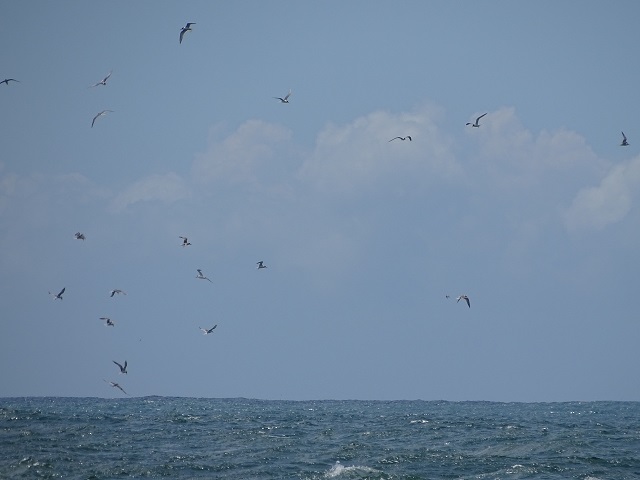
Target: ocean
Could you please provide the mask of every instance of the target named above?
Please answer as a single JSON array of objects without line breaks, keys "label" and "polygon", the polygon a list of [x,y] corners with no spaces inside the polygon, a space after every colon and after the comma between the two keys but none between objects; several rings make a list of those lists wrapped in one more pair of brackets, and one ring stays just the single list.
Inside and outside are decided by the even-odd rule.
[{"label": "ocean", "polygon": [[608,480],[640,478],[640,402],[511,403],[423,401],[288,401],[154,397],[128,398],[114,399],[82,398],[0,398],[0,479],[119,479],[123,478],[226,479],[554,479]]}]

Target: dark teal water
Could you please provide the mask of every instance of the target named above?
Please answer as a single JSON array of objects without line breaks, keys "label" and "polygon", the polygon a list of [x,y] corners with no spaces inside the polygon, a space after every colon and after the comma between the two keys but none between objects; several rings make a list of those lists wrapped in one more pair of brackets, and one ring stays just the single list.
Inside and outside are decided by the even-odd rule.
[{"label": "dark teal water", "polygon": [[144,478],[289,479],[556,479],[607,480],[640,478],[640,402],[550,403],[529,404],[480,402],[366,401],[264,401],[241,399],[206,399],[151,397],[114,399],[76,398],[0,398],[0,479],[44,478],[89,479]]}]

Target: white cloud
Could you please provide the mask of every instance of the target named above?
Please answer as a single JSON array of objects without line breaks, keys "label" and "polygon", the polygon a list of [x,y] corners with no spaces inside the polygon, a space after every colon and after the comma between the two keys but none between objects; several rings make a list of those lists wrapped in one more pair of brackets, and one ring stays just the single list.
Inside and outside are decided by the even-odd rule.
[{"label": "white cloud", "polygon": [[113,199],[110,205],[111,211],[121,211],[136,203],[146,201],[160,201],[168,203],[174,202],[188,197],[190,193],[186,182],[176,173],[171,172],[166,174],[153,174],[134,183],[127,188]]}]

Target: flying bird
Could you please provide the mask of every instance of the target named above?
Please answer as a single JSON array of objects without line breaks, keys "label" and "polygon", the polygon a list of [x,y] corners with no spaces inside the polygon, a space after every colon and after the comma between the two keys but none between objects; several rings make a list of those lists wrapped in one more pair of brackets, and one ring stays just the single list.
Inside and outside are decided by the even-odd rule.
[{"label": "flying bird", "polygon": [[292,93],[291,89],[289,89],[289,91],[287,95],[284,98],[280,97],[274,97],[272,98],[279,99],[281,103],[289,103],[289,98]]},{"label": "flying bird", "polygon": [[484,117],[484,116],[488,114],[486,113],[482,115],[481,115],[476,119],[475,123],[469,123],[471,122],[466,123],[466,125],[470,125],[473,127],[480,127],[480,122],[479,124],[480,119]]},{"label": "flying bird", "polygon": [[212,282],[208,277],[204,276],[201,269],[197,269],[198,275],[195,277],[198,279],[208,280],[208,281]]},{"label": "flying bird", "polygon": [[112,387],[120,389],[121,391],[127,395],[129,394],[118,384],[118,383],[110,381],[103,379],[106,383],[109,383]]},{"label": "flying bird", "polygon": [[629,144],[627,140],[627,138],[624,133],[625,132],[621,132],[623,137],[622,144],[621,142],[620,146],[628,146]]},{"label": "flying bird", "polygon": [[128,373],[126,369],[127,369],[127,362],[125,359],[124,366],[119,363],[115,361],[112,362],[117,365],[120,369],[120,373],[122,374],[126,374]]},{"label": "flying bird", "polygon": [[468,296],[463,294],[457,297],[457,301],[458,303],[461,299],[462,300],[466,301],[467,304],[470,309],[470,301],[468,297]]},{"label": "flying bird", "polygon": [[107,76],[103,78],[104,79],[90,86],[89,88],[92,88],[101,85],[106,86],[106,83],[107,81],[110,77],[112,73],[112,71],[110,71],[107,75]]},{"label": "flying bird", "polygon": [[6,83],[4,84],[9,85],[9,82],[16,82],[20,83],[21,82],[17,80],[12,78],[8,78],[1,81],[0,80],[0,84],[2,83]]},{"label": "flying bird", "polygon": [[187,237],[179,236],[179,238],[183,239],[182,246],[185,247],[192,244],[189,242]]},{"label": "flying bird", "polygon": [[114,297],[114,295],[119,294],[127,295],[127,293],[119,289],[114,289],[110,291],[110,297]]},{"label": "flying bird", "polygon": [[63,295],[66,289],[66,287],[65,287],[57,294],[55,294],[49,291],[48,293],[52,296],[54,300],[57,299],[63,300],[61,299],[63,299],[62,295]]},{"label": "flying bird", "polygon": [[186,32],[191,31],[192,31],[191,25],[195,25],[197,23],[193,22],[190,22],[186,24],[186,26],[181,28],[179,39],[179,43],[181,44],[184,36]]},{"label": "flying bird", "polygon": [[217,324],[215,325],[209,329],[207,329],[200,327],[199,328],[203,333],[205,335],[212,333],[213,331],[217,326]]},{"label": "flying bird", "polygon": [[105,115],[110,112],[114,112],[111,110],[103,110],[94,116],[92,122],[91,127],[93,128],[94,125],[97,118],[98,118]]},{"label": "flying bird", "polygon": [[405,141],[407,138],[410,141],[412,141],[412,137],[408,135],[406,137],[402,137],[398,136],[393,138],[390,140],[388,141],[390,142],[396,139],[401,139],[399,140]]},{"label": "flying bird", "polygon": [[116,324],[108,317],[101,317],[98,319],[105,321],[105,326],[113,326]]},{"label": "flying bird", "polygon": [[257,269],[267,268],[267,266],[263,264],[265,263],[263,261],[259,261],[258,263],[257,261]]},{"label": "flying bird", "polygon": [[77,240],[85,240],[86,238],[84,234],[80,232],[76,232],[75,235],[74,235]]}]

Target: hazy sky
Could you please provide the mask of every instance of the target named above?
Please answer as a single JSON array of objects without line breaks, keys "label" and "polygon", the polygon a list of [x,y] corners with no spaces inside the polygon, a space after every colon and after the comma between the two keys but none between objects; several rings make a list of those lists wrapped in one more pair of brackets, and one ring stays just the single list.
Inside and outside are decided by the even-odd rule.
[{"label": "hazy sky", "polygon": [[[119,382],[130,394],[278,399],[419,399],[522,401],[639,400],[640,320],[634,305],[640,278],[640,125],[637,118],[640,102],[639,1],[261,1],[5,1],[0,2],[0,77],[20,80],[0,85],[0,396],[121,396],[102,380]],[[486,111],[480,128],[464,126]],[[180,27],[196,22],[179,45]],[[106,86],[87,88],[112,72]],[[111,361],[128,362],[127,376]],[[62,302],[49,297],[66,286]],[[98,317],[110,317],[117,325],[108,328]],[[212,283],[194,278],[199,267]],[[467,293],[471,308],[455,298]],[[277,101],[291,89],[290,104]],[[193,245],[183,248],[179,236],[186,236]],[[631,145],[620,147],[623,130]],[[409,134],[414,141],[388,140]],[[108,296],[117,287],[128,295]],[[210,336],[199,331],[217,325]],[[261,259],[269,268],[255,269]]]}]

